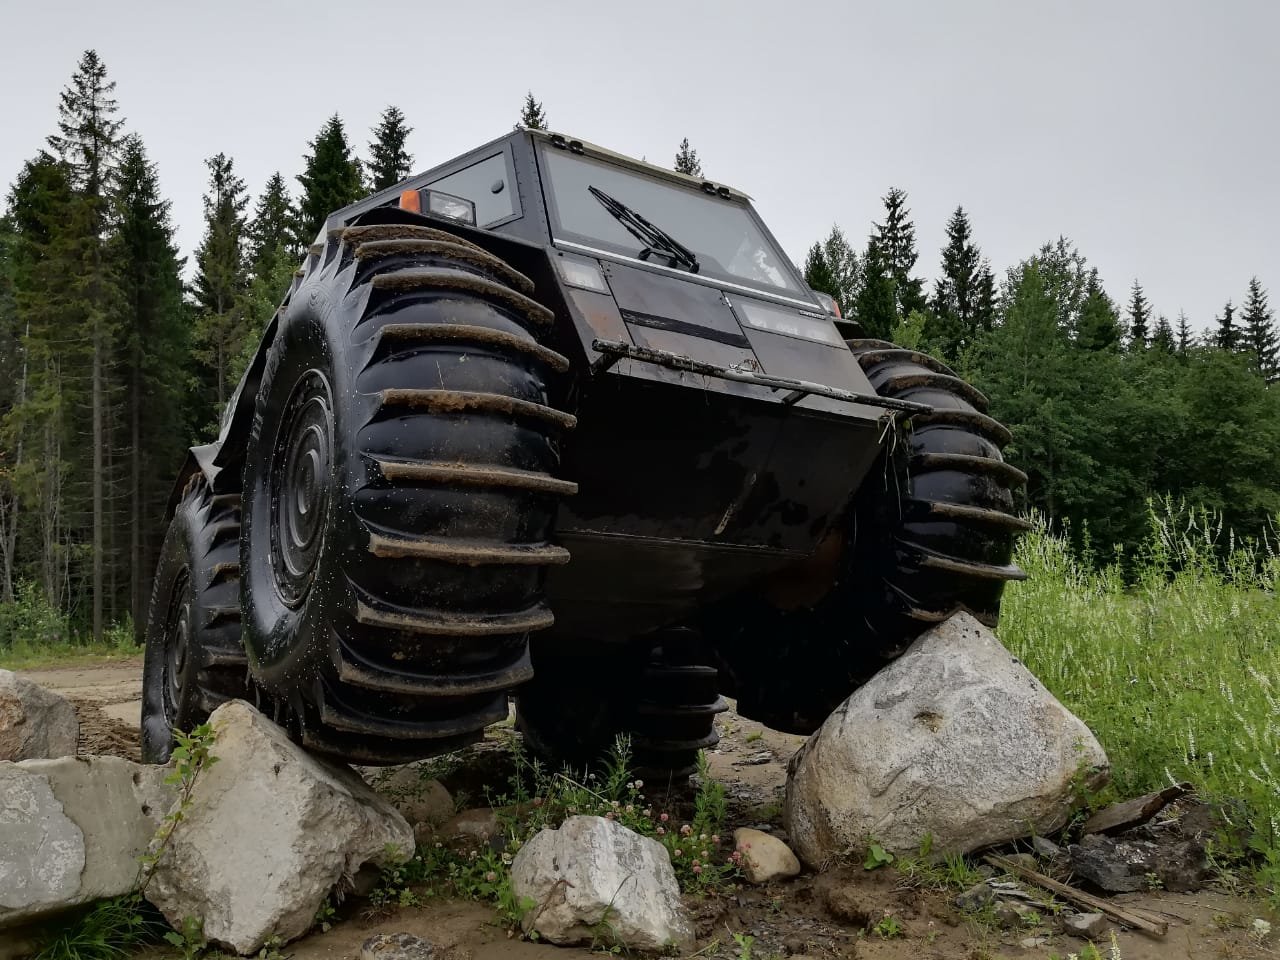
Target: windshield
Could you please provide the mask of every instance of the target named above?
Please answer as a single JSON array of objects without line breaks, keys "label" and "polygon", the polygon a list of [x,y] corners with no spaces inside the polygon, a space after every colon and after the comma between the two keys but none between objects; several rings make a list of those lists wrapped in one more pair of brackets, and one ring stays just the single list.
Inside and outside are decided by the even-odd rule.
[{"label": "windshield", "polygon": [[765,235],[743,202],[727,200],[654,177],[558,149],[545,149],[540,153],[554,237],[636,258],[648,246],[624,226],[590,191],[592,186],[621,202],[695,254],[700,274],[759,288],[805,294],[784,257]]}]

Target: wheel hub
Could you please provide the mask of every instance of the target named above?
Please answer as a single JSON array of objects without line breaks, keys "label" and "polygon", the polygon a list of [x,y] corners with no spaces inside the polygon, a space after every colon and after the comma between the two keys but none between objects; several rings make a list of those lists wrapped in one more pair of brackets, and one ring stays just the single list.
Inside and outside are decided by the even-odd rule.
[{"label": "wheel hub", "polygon": [[278,591],[289,606],[299,605],[310,587],[321,550],[329,501],[333,440],[332,404],[328,384],[318,371],[312,370],[303,375],[295,387],[286,409],[271,466],[271,563]]},{"label": "wheel hub", "polygon": [[175,581],[171,595],[169,614],[167,620],[168,628],[165,640],[165,700],[166,714],[171,720],[176,717],[178,707],[182,700],[182,688],[190,649],[191,631],[191,604],[189,594],[189,573],[184,570]]}]

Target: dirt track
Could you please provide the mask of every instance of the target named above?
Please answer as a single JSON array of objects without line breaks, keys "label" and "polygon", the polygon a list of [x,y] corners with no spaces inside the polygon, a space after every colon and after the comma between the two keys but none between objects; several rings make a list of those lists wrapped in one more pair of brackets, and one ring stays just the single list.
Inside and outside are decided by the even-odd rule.
[{"label": "dirt track", "polygon": [[[775,960],[783,956],[961,960],[1025,957],[1064,958],[1087,947],[1082,941],[1044,930],[987,929],[956,911],[951,902],[956,892],[916,887],[891,868],[869,872],[854,866],[764,887],[744,887],[726,896],[690,901],[698,927],[700,955],[748,960]],[[352,900],[341,910],[345,916],[329,933],[312,935],[290,946],[286,953],[295,960],[342,960],[359,957],[361,943],[373,933],[407,931],[427,938],[437,946],[440,960],[578,960],[600,956],[585,949],[565,949],[513,939],[493,923],[494,911],[479,903],[426,900],[423,905],[371,918]],[[1120,955],[1126,960],[1221,957],[1246,959],[1274,957],[1273,946],[1261,947],[1252,942],[1245,927],[1264,912],[1261,904],[1217,889],[1193,894],[1150,893],[1120,896],[1115,901],[1163,915],[1171,925],[1163,940],[1132,932],[1119,933]],[[722,745],[710,755],[712,774],[726,786],[734,827],[765,825],[779,833],[786,762],[803,738],[780,734],[729,712],[720,719]],[[22,671],[27,677],[72,699],[81,715],[81,753],[109,753],[137,759],[142,662],[137,658],[105,664]],[[864,931],[887,913],[902,923],[903,935],[886,941]],[[827,905],[830,892],[839,888],[859,919],[832,915]],[[751,957],[741,956],[731,934],[744,933],[756,937]],[[1047,942],[1030,948],[1019,945],[1029,936],[1047,934]],[[1109,942],[1102,942],[1100,957],[1110,957]],[[168,954],[152,951],[146,956],[157,958]]]}]

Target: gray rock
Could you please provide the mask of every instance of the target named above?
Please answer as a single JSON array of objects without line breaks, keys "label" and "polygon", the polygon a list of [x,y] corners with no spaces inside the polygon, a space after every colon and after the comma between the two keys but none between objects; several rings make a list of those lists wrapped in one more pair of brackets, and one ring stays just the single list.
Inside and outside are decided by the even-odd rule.
[{"label": "gray rock", "polygon": [[1042,946],[1048,942],[1048,938],[1044,936],[1033,936],[1022,939],[1019,944],[1023,949],[1033,949]]},{"label": "gray rock", "polygon": [[739,828],[734,833],[734,848],[742,854],[742,870],[747,880],[754,884],[762,884],[772,880],[793,877],[800,873],[801,865],[793,852],[783,841],[767,833],[752,828]]},{"label": "gray rock", "polygon": [[361,949],[360,960],[432,960],[434,953],[434,947],[431,943],[416,936],[406,933],[377,934],[364,941]]},{"label": "gray rock", "polygon": [[694,942],[694,929],[683,908],[675,875],[665,848],[655,840],[645,838],[612,821],[593,816],[573,816],[557,830],[543,829],[517,853],[512,865],[512,889],[518,900],[528,898],[533,904],[521,922],[526,933],[536,932],[541,938],[562,945],[600,941],[634,950],[662,950],[672,946],[686,948]]},{"label": "gray rock", "polygon": [[448,843],[458,842],[475,847],[485,846],[502,834],[502,824],[496,811],[489,808],[474,808],[458,814],[448,820],[434,831],[434,836],[441,841]]},{"label": "gray rock", "polygon": [[242,700],[221,705],[210,718],[217,737],[211,750],[219,760],[198,779],[183,824],[174,832],[146,895],[175,926],[186,916],[202,917],[207,939],[243,955],[255,953],[273,934],[286,942],[307,932],[322,901],[341,878],[355,876],[364,863],[382,864],[413,855],[413,833],[405,819],[349,768],[320,761],[289,741],[283,731]]},{"label": "gray rock", "polygon": [[1052,861],[1065,856],[1065,852],[1062,847],[1052,841],[1042,837],[1036,836],[1031,838],[1031,845],[1036,856],[1042,859]]},{"label": "gray rock", "polygon": [[1201,841],[1172,838],[1157,840],[1129,836],[1114,838],[1101,835],[1089,835],[1067,848],[1073,873],[1106,891],[1115,893],[1140,891],[1156,887],[1175,892],[1192,892],[1202,888],[1210,873],[1205,845]]},{"label": "gray rock", "polygon": [[963,911],[970,912],[978,910],[995,900],[995,891],[987,882],[983,881],[971,887],[956,897],[953,902],[956,907]]},{"label": "gray rock", "polygon": [[16,763],[0,762],[0,928],[21,923],[98,898],[123,894],[133,887],[138,873],[138,857],[144,852],[174,800],[174,790],[163,783],[168,768],[142,765],[117,757],[65,757]]},{"label": "gray rock", "polygon": [[437,780],[426,775],[428,767],[419,763],[387,769],[366,779],[378,794],[392,803],[412,826],[424,825],[429,827],[439,825],[455,815],[454,801],[449,791]]},{"label": "gray rock", "polygon": [[73,756],[77,752],[79,725],[73,705],[59,694],[49,691],[11,671],[0,669],[0,761],[16,761]]},{"label": "gray rock", "polygon": [[966,852],[1033,834],[1051,834],[1067,822],[1083,769],[1087,785],[1096,788],[1106,782],[1109,767],[1103,750],[1087,727],[1067,709],[973,617],[962,612],[926,632],[898,659],[883,669],[839,707],[789,762],[785,809],[787,833],[800,860],[812,867],[846,855],[862,856],[869,838],[896,854],[914,854],[925,836],[931,836],[933,856]]},{"label": "gray rock", "polygon": [[1089,940],[1097,938],[1104,934],[1108,928],[1107,918],[1102,913],[1083,913],[1066,916],[1063,920],[1063,931],[1070,935]]}]

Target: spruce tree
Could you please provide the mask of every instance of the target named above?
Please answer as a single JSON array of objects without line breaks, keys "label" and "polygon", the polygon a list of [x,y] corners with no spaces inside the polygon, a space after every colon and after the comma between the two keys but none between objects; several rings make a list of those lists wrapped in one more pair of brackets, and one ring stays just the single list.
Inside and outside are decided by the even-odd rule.
[{"label": "spruce tree", "polygon": [[1234,307],[1230,299],[1224,306],[1222,316],[1215,318],[1217,329],[1214,336],[1214,342],[1221,349],[1234,352],[1239,346],[1239,333],[1234,323]]},{"label": "spruce tree", "polygon": [[198,312],[196,323],[197,358],[203,363],[218,412],[225,403],[230,387],[230,368],[233,358],[239,355],[244,335],[243,299],[248,287],[245,209],[247,202],[244,183],[235,173],[232,159],[220,153],[206,161],[210,174],[209,189],[204,199],[205,234],[195,253],[196,269],[193,290]]},{"label": "spruce tree", "polygon": [[268,271],[275,258],[286,254],[296,259],[297,255],[292,249],[293,225],[290,199],[285,181],[279,172],[275,172],[268,180],[254,207],[254,212],[247,229],[249,241],[249,259],[251,267],[255,272],[264,272],[264,263]]},{"label": "spruce tree", "polygon": [[127,412],[128,490],[128,537],[129,607],[136,637],[140,642],[146,621],[151,575],[158,543],[154,532],[161,530],[170,490],[166,478],[179,464],[187,437],[183,405],[189,347],[187,319],[182,298],[181,264],[174,241],[169,202],[161,198],[155,169],[148,159],[142,141],[134,135],[124,141],[115,200],[116,233],[112,244],[127,316],[116,351],[124,376]]},{"label": "spruce tree", "polygon": [[1184,356],[1188,353],[1194,342],[1194,338],[1185,311],[1180,311],[1178,321],[1176,332],[1176,352],[1180,355]]},{"label": "spruce tree", "polygon": [[1167,317],[1162,314],[1158,316],[1155,331],[1151,343],[1153,348],[1167,355],[1172,355],[1175,351],[1176,343],[1173,329]]},{"label": "spruce tree", "polygon": [[309,143],[311,153],[304,157],[304,172],[297,177],[303,189],[299,204],[296,241],[301,251],[312,245],[329,214],[360,199],[364,193],[360,164],[352,155],[341,119],[335,113],[324,124],[314,140]]},{"label": "spruce tree", "polygon": [[815,242],[809,250],[804,263],[803,273],[806,284],[813,290],[825,293],[836,299],[835,291],[837,287],[834,274],[827,259],[821,243]]},{"label": "spruce tree", "polygon": [[1082,348],[1091,351],[1114,350],[1119,346],[1122,335],[1119,317],[1113,303],[1102,287],[1096,268],[1090,271],[1086,285],[1085,294],[1076,326],[1076,344]]},{"label": "spruce tree", "polygon": [[838,226],[833,225],[831,232],[823,241],[814,244],[807,254],[804,269],[804,274],[809,287],[829,295],[837,302],[842,312],[852,311],[857,294],[860,268],[858,256]]},{"label": "spruce tree", "polygon": [[69,211],[66,254],[77,267],[66,279],[75,285],[83,334],[89,343],[90,464],[84,481],[91,487],[92,508],[92,634],[96,643],[103,637],[106,584],[108,505],[107,497],[111,387],[108,365],[118,292],[104,248],[104,231],[109,212],[107,198],[114,183],[123,118],[116,118],[115,82],[107,79],[106,68],[94,50],[86,50],[68,86],[61,92],[57,133],[47,139],[71,171],[76,202]]},{"label": "spruce tree", "polygon": [[904,319],[914,310],[925,310],[927,306],[923,292],[923,280],[910,276],[918,258],[915,244],[914,227],[906,204],[907,196],[905,192],[895,187],[883,198],[886,210],[885,223],[875,225],[876,245],[887,275],[893,285],[893,299],[897,318]]},{"label": "spruce tree", "polygon": [[405,144],[413,128],[408,127],[403,113],[396,106],[388,106],[382,113],[378,125],[373,129],[374,139],[370,144],[370,159],[368,167],[372,190],[377,191],[389,188],[407,177],[411,171],[413,156],[407,152]]},{"label": "spruce tree", "polygon": [[861,278],[854,304],[853,316],[866,336],[872,338],[888,339],[898,320],[895,303],[895,284],[889,272],[878,238],[873,235],[868,242],[867,250],[862,262]]},{"label": "spruce tree", "polygon": [[971,225],[962,207],[957,207],[946,225],[947,242],[942,251],[941,277],[936,281],[932,310],[927,316],[924,339],[951,359],[957,358],[962,350],[974,341],[979,329],[977,312],[981,264],[980,252],[973,243]]},{"label": "spruce tree", "polygon": [[1268,303],[1268,296],[1256,276],[1251,278],[1242,316],[1243,326],[1241,333],[1240,346],[1249,356],[1254,366],[1264,378],[1270,380],[1277,373],[1277,360],[1280,353],[1280,343]]},{"label": "spruce tree", "polygon": [[998,308],[998,301],[994,274],[988,261],[984,259],[980,268],[976,287],[975,304],[975,325],[979,332],[987,332],[993,328]]},{"label": "spruce tree", "polygon": [[1151,310],[1140,284],[1135,278],[1131,291],[1131,295],[1128,307],[1129,321],[1130,347],[1135,350],[1143,349],[1148,345]]},{"label": "spruce tree", "polygon": [[680,173],[695,177],[703,177],[702,166],[696,151],[691,148],[688,138],[686,136],[679,145],[674,164],[674,169]]},{"label": "spruce tree", "polygon": [[536,100],[529,90],[524,101],[519,125],[528,129],[547,130],[547,118],[541,102]]}]

